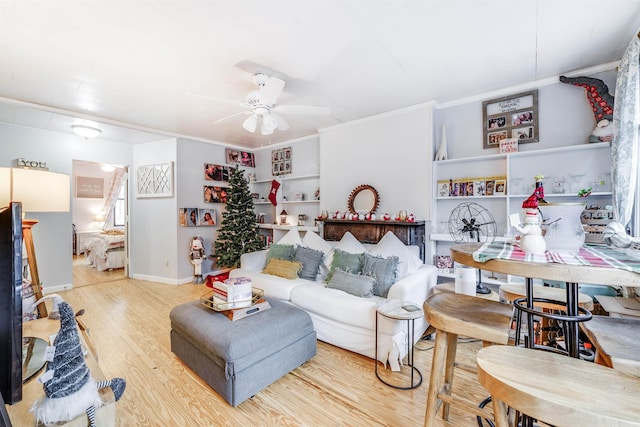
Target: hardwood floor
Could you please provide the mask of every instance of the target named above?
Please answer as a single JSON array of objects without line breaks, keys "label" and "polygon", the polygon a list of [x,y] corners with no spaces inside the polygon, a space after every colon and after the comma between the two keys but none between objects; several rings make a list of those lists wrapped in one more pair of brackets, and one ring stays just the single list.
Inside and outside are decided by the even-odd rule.
[{"label": "hardwood floor", "polygon": [[98,284],[118,280],[126,279],[124,268],[100,271],[90,265],[87,259],[84,255],[77,255],[73,257],[73,287],[78,288],[84,286]]},{"label": "hardwood floor", "polygon": [[[415,354],[416,363],[424,377],[422,385],[413,390],[397,390],[385,385],[375,377],[373,360],[319,341],[315,357],[235,408],[222,399],[171,352],[169,334],[170,329],[169,312],[176,305],[199,298],[209,289],[201,285],[187,284],[179,286],[125,279],[93,286],[85,286],[62,292],[61,296],[70,303],[75,311],[85,308],[84,321],[89,328],[102,369],[107,377],[123,376],[127,381],[126,391],[116,406],[120,426],[423,426],[433,341],[419,341]],[[479,402],[488,395],[477,382],[475,371],[475,354],[481,347],[479,342],[459,344],[456,374],[456,390]],[[452,407],[449,423],[438,419],[438,426],[464,427],[478,425],[473,417]]]}]

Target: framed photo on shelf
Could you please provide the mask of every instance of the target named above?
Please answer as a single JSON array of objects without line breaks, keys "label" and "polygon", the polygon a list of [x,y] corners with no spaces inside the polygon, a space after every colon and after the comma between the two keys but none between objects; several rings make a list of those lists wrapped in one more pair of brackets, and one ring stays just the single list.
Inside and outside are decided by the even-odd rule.
[{"label": "framed photo on shelf", "polygon": [[483,148],[499,148],[502,140],[509,138],[516,138],[519,144],[538,142],[539,117],[538,112],[538,89],[530,91],[489,100],[483,102]]},{"label": "framed photo on shelf", "polygon": [[226,162],[227,164],[247,166],[250,167],[255,167],[255,158],[253,153],[237,150],[226,148],[225,151]]},{"label": "framed photo on shelf", "polygon": [[494,189],[494,195],[505,195],[506,193],[506,179],[497,179],[495,180]]}]

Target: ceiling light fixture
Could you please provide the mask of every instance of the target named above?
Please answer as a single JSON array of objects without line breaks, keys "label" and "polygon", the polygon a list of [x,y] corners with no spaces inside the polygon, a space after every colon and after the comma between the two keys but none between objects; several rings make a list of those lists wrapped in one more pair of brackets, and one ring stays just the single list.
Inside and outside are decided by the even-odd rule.
[{"label": "ceiling light fixture", "polygon": [[103,132],[99,129],[83,125],[72,125],[71,127],[74,132],[78,135],[85,138],[92,138],[96,137],[102,133]]}]

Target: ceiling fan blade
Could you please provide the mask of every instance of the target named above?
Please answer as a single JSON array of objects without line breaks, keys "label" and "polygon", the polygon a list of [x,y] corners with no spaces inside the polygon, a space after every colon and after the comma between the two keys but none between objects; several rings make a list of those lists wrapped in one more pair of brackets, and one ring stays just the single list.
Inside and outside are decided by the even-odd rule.
[{"label": "ceiling fan blade", "polygon": [[221,118],[213,122],[213,124],[217,124],[218,123],[234,117],[240,115],[244,115],[251,114],[251,111],[241,111]]},{"label": "ceiling fan blade", "polygon": [[281,93],[284,87],[285,83],[283,80],[274,77],[270,77],[266,84],[260,87],[260,97],[263,104],[268,105],[274,105],[276,102],[278,97]]},{"label": "ceiling fan blade", "polygon": [[331,109],[327,107],[314,106],[294,105],[279,105],[271,109],[283,114],[302,115],[327,115],[331,114]]},{"label": "ceiling fan blade", "polygon": [[232,105],[239,106],[247,108],[249,108],[248,104],[241,102],[233,100],[222,98],[211,96],[210,95],[198,94],[189,92],[185,92],[186,95],[191,97],[209,100],[212,101],[230,104]]},{"label": "ceiling fan blade", "polygon": [[290,128],[287,122],[279,115],[274,112],[270,112],[270,115],[276,120],[277,124],[277,129],[284,131],[289,129]]}]

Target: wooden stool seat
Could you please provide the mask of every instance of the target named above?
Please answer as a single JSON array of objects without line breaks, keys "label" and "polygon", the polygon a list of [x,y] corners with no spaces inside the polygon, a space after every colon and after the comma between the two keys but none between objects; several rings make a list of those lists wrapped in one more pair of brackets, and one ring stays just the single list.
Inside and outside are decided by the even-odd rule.
[{"label": "wooden stool seat", "polygon": [[637,402],[640,391],[640,379],[626,375],[618,371],[582,360],[548,352],[512,346],[492,346],[480,350],[477,356],[478,380],[492,395],[496,427],[508,427],[507,406],[515,409],[538,420],[558,427],[589,426],[640,426],[640,407]]},{"label": "wooden stool seat", "polygon": [[507,304],[461,294],[441,293],[432,295],[424,304],[425,317],[429,324],[436,329],[436,334],[425,418],[425,427],[434,426],[437,410],[442,404],[443,410],[443,419],[448,420],[449,405],[453,404],[469,412],[487,419],[494,418],[491,413],[463,399],[451,395],[452,384],[457,346],[457,339],[459,335],[481,340],[485,343],[507,344],[509,339],[509,333],[513,312],[513,307]]},{"label": "wooden stool seat", "polygon": [[[533,297],[558,301],[564,303],[563,305],[539,301],[534,301],[534,306],[545,309],[566,311],[566,293],[565,289],[542,286],[533,286]],[[526,288],[524,284],[507,284],[500,286],[500,297],[507,301],[512,302],[516,299],[521,298],[526,296]],[[590,311],[594,308],[593,300],[589,295],[582,293],[578,293],[578,305]]]},{"label": "wooden stool seat", "polygon": [[581,328],[595,347],[596,353],[596,363],[610,367],[628,374],[640,377],[640,319],[626,318],[617,318],[606,316],[593,316],[591,320],[580,324]]}]

